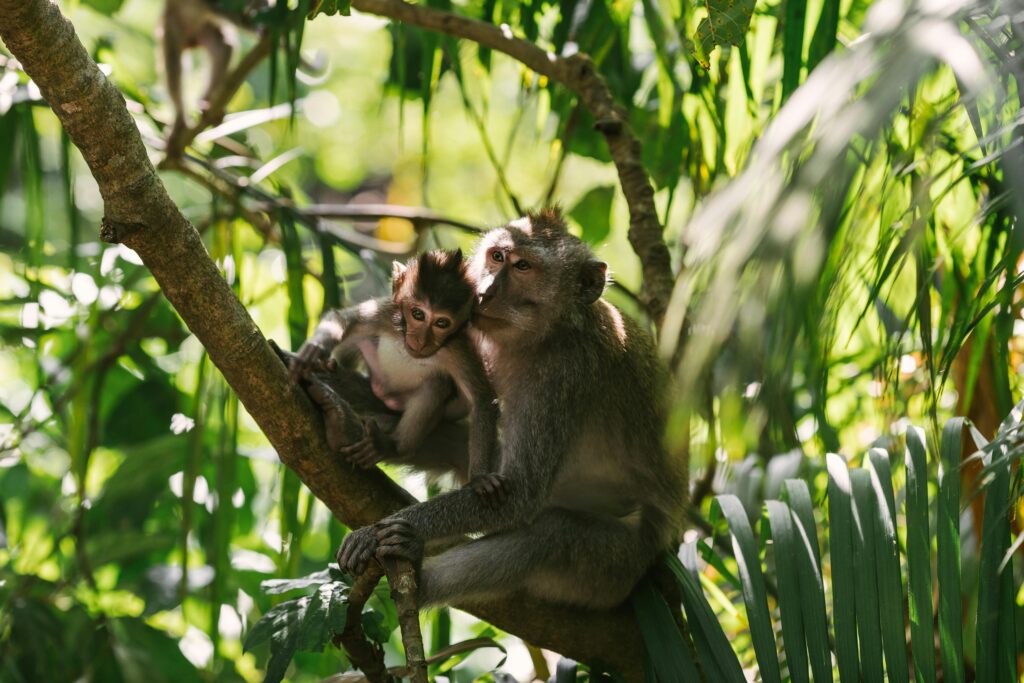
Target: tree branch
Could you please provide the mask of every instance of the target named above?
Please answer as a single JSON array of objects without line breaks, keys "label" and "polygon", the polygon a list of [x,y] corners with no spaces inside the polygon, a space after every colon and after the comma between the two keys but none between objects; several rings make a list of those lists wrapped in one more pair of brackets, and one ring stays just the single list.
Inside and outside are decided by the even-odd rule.
[{"label": "tree branch", "polygon": [[[284,462],[339,519],[352,527],[371,523],[407,505],[412,498],[379,470],[367,472],[346,467],[327,448],[321,420],[302,391],[289,381],[285,368],[218,271],[197,232],[174,205],[154,169],[121,93],[105,78],[77,38],[73,27],[50,0],[0,0],[0,38],[34,81],[89,166],[104,199],[105,216],[101,237],[123,243],[137,252],[187,326],[194,333]],[[518,597],[458,606],[532,643],[583,661],[602,660],[634,680],[643,680],[643,648],[629,608],[601,612],[561,607]]]},{"label": "tree branch", "polygon": [[501,27],[422,5],[414,5],[401,0],[352,0],[352,7],[362,12],[374,14],[426,29],[469,40],[511,56],[534,71],[562,84],[575,92],[595,120],[595,127],[606,139],[630,213],[629,241],[641,262],[644,284],[642,297],[649,315],[658,324],[662,321],[674,284],[670,255],[663,238],[663,232],[654,203],[654,191],[642,161],[640,141],[630,129],[626,111],[616,103],[609,88],[589,57],[581,52],[568,57],[559,57],[513,35],[507,26]]}]

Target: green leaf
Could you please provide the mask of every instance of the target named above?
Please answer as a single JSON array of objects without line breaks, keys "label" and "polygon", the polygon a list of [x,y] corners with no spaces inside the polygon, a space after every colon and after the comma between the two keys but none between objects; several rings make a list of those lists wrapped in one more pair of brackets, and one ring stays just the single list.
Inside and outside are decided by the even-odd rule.
[{"label": "green leaf", "polygon": [[840,3],[833,0],[824,0],[820,17],[812,38],[808,53],[808,71],[812,70],[835,48],[839,21]]},{"label": "green leaf", "polygon": [[999,444],[1000,439],[1019,417],[1019,405],[1001,425],[996,439],[984,452],[985,466],[994,471],[994,476],[986,485],[980,558],[978,603],[976,629],[976,680],[997,683],[1012,683],[1015,679],[1015,638],[1013,618],[1015,611],[1014,588],[1012,580],[1013,564],[1012,559],[999,569],[1010,542],[1010,532],[1008,516],[1010,485],[1010,463],[1005,457],[1005,446]]},{"label": "green leaf", "polygon": [[701,21],[694,36],[694,56],[705,69],[710,66],[709,56],[715,47],[727,45],[740,45],[744,38],[749,27],[755,4],[755,0],[707,0],[708,16]]},{"label": "green leaf", "polygon": [[860,680],[857,627],[855,576],[856,571],[853,555],[853,536],[852,491],[849,470],[845,460],[840,455],[829,453],[826,457],[828,476],[828,501],[830,536],[830,552],[832,572],[833,614],[836,648],[836,656],[841,683],[855,683]]},{"label": "green leaf", "polygon": [[875,448],[870,451],[866,460],[877,512],[875,516],[876,566],[880,627],[888,678],[893,683],[900,683],[910,680],[906,652],[902,580],[899,561],[899,547],[896,528],[895,501],[888,453],[882,449]]},{"label": "green leaf", "polygon": [[702,669],[710,679],[727,683],[746,683],[740,663],[701,588],[697,577],[696,543],[685,543],[682,549],[682,561],[674,555],[666,554],[666,562],[675,576],[680,587],[688,624]]},{"label": "green leaf", "polygon": [[808,662],[801,605],[804,598],[800,585],[797,564],[801,544],[798,540],[790,509],[786,504],[776,500],[770,500],[765,503],[767,523],[762,522],[762,535],[772,538],[778,588],[778,600],[781,618],[783,639],[789,672],[793,683],[808,683]]},{"label": "green leaf", "polygon": [[243,644],[243,651],[249,651],[270,640],[273,634],[290,623],[295,621],[303,608],[302,601],[306,598],[301,598],[280,603],[264,614],[253,626],[247,634]]},{"label": "green leaf", "polygon": [[832,681],[833,674],[828,639],[828,626],[824,590],[821,572],[821,558],[809,491],[805,482],[797,478],[784,481],[782,489],[783,500],[787,502],[794,516],[795,531],[800,535],[796,556],[801,591],[803,595],[801,602],[802,616],[811,669],[815,683]]},{"label": "green leaf", "polygon": [[281,594],[295,590],[298,590],[320,585],[332,581],[332,574],[330,569],[325,569],[303,577],[292,579],[272,579],[261,582],[260,587],[266,594]]},{"label": "green leaf", "polygon": [[643,639],[647,660],[648,673],[653,670],[659,683],[681,682],[698,680],[699,675],[688,648],[673,617],[668,604],[649,580],[643,580],[632,593],[631,601]]},{"label": "green leaf", "polygon": [[736,496],[728,494],[715,497],[711,506],[719,508],[728,523],[742,588],[752,640],[762,678],[767,683],[781,683],[781,676],[763,576],[761,569],[757,545],[744,508]]},{"label": "green leaf", "polygon": [[962,448],[962,435],[965,422],[963,418],[953,418],[946,423],[942,435],[940,454],[937,524],[938,620],[940,643],[940,651],[944,680],[948,683],[963,683],[965,679],[963,641],[963,623],[961,597],[960,536],[959,526],[960,514],[960,464]]},{"label": "green leaf", "polygon": [[858,568],[854,573],[857,594],[856,608],[857,628],[860,642],[861,674],[866,683],[883,683],[883,661],[881,637],[879,631],[879,592],[876,576],[875,510],[877,509],[868,472],[862,469],[850,470],[850,478],[853,496],[853,567]]},{"label": "green leaf", "polygon": [[785,0],[785,8],[783,22],[783,66],[782,89],[782,103],[798,87],[803,63],[803,41],[805,29],[807,6],[807,0]]},{"label": "green leaf", "polygon": [[920,430],[911,426],[906,433],[907,450],[906,457],[906,513],[909,608],[912,654],[918,683],[934,683],[936,679],[935,671],[933,618],[931,606],[932,594],[929,520],[928,515],[926,450]]},{"label": "green leaf", "polygon": [[569,212],[569,216],[580,225],[582,232],[582,239],[593,246],[605,240],[610,233],[611,227],[610,216],[615,190],[613,186],[602,186],[590,189]]}]

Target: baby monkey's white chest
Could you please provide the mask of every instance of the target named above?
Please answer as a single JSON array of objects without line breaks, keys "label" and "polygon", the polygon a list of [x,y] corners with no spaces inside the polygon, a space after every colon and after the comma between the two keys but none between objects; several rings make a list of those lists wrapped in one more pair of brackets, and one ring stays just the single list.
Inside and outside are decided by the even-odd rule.
[{"label": "baby monkey's white chest", "polygon": [[382,336],[379,341],[377,351],[382,379],[389,392],[400,392],[409,391],[417,388],[428,378],[437,373],[437,365],[436,358],[431,357],[420,359],[413,358],[406,352],[403,341],[389,336]]}]

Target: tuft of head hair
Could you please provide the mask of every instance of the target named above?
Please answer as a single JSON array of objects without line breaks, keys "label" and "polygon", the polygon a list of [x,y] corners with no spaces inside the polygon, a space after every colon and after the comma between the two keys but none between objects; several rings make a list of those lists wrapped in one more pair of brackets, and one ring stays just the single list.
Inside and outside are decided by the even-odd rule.
[{"label": "tuft of head hair", "polygon": [[422,253],[408,262],[407,267],[415,286],[413,294],[416,298],[427,301],[433,308],[456,313],[473,300],[474,290],[467,276],[466,266],[461,249],[453,250],[434,250]]},{"label": "tuft of head hair", "polygon": [[533,235],[539,237],[558,237],[568,234],[568,228],[561,207],[556,204],[527,213],[531,225]]}]

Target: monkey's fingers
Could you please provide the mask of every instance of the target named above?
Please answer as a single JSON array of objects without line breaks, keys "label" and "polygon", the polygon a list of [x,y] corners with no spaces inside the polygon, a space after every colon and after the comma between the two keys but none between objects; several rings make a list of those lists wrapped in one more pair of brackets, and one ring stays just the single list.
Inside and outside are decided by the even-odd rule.
[{"label": "monkey's fingers", "polygon": [[422,561],[424,544],[417,531],[407,521],[397,519],[379,523],[376,528],[378,543],[376,554],[378,558],[403,559],[418,565]]},{"label": "monkey's fingers", "polygon": [[362,574],[366,569],[377,548],[377,540],[373,529],[368,526],[350,533],[345,539],[337,554],[337,558],[340,569],[347,571],[354,575]]},{"label": "monkey's fingers", "polygon": [[339,453],[351,464],[365,469],[371,467],[375,464],[376,453],[373,441],[370,437],[364,437],[358,441],[338,449]]}]

